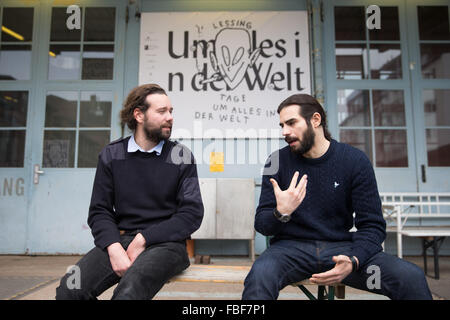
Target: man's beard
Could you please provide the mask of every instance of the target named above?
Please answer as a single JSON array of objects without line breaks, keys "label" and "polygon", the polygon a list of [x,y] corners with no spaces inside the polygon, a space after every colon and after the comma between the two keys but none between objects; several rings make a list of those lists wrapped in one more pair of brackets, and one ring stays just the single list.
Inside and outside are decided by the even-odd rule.
[{"label": "man's beard", "polygon": [[[162,126],[157,128],[156,127],[152,127],[145,125],[143,127],[145,135],[146,135],[147,139],[153,142],[158,143],[162,140],[167,140],[170,138],[171,134],[171,127],[173,127],[169,124],[166,124]],[[167,135],[167,133],[163,133],[163,128],[167,128],[170,127],[170,130]]]},{"label": "man's beard", "polygon": [[286,137],[285,140],[288,144],[294,141],[299,141],[299,145],[298,147],[292,146],[290,147],[292,152],[299,155],[303,155],[309,151],[310,151],[314,144],[315,134],[315,133],[310,124],[308,124],[308,127],[303,136],[303,138],[301,142],[298,138],[292,138]]}]

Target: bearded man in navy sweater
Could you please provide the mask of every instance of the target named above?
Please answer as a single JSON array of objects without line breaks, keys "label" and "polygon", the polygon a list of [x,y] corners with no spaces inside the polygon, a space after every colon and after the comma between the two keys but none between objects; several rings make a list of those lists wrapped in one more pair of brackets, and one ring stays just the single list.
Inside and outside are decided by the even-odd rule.
[{"label": "bearded man in navy sweater", "polygon": [[121,119],[133,132],[132,136],[112,142],[103,149],[99,156],[89,211],[88,222],[94,238],[95,248],[86,254],[77,264],[81,281],[78,286],[71,284],[71,273],[67,273],[62,279],[56,291],[56,299],[94,299],[107,289],[117,283],[112,299],[151,299],[169,279],[189,266],[186,243],[192,233],[200,227],[204,211],[194,158],[186,147],[169,140],[173,122],[171,102],[163,89],[154,83],[137,87],[130,92],[121,111]]},{"label": "bearded man in navy sweater", "polygon": [[[278,109],[283,136],[289,145],[272,154],[266,163],[260,198],[255,217],[255,229],[263,235],[272,236],[271,245],[255,262],[246,278],[243,299],[277,299],[281,289],[292,283],[307,279],[317,284],[326,285],[340,282],[355,288],[385,295],[392,299],[432,299],[423,271],[413,264],[383,252],[381,247],[386,235],[386,225],[382,215],[381,204],[374,172],[370,161],[363,152],[349,145],[333,140],[327,128],[325,111],[315,98],[304,94],[296,94],[281,103]],[[355,225],[357,232],[349,232]]]}]

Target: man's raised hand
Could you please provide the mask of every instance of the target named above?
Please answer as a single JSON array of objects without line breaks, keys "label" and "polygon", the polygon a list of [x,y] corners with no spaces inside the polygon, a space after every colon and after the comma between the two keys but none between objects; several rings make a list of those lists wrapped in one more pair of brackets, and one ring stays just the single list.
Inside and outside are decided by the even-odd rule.
[{"label": "man's raised hand", "polygon": [[290,185],[287,190],[282,191],[279,186],[276,180],[272,178],[269,180],[272,184],[274,191],[276,199],[277,205],[277,211],[283,214],[291,214],[302,202],[306,195],[307,175],[303,175],[300,181],[296,187],[299,175],[299,171],[296,171],[291,181]]}]

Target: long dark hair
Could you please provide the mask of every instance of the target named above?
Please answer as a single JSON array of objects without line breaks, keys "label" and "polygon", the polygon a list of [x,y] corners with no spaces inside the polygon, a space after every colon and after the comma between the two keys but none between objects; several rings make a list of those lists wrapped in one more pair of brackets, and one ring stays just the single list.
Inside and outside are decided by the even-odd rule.
[{"label": "long dark hair", "polygon": [[330,141],[332,137],[327,127],[326,113],[320,103],[313,97],[307,94],[295,94],[282,101],[277,110],[278,114],[280,113],[282,109],[288,106],[293,105],[297,105],[300,107],[299,110],[300,115],[307,121],[308,125],[310,125],[312,116],[316,112],[320,114],[321,118],[321,125],[323,128],[324,135],[326,139]]}]

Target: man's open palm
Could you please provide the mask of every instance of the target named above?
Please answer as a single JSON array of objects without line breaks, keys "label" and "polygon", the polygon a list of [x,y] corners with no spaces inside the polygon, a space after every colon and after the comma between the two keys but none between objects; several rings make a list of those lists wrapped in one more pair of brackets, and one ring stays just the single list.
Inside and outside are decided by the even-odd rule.
[{"label": "man's open palm", "polygon": [[291,181],[290,185],[287,190],[282,191],[279,186],[276,180],[270,179],[273,187],[276,199],[277,205],[277,210],[282,214],[291,214],[302,202],[306,195],[307,175],[303,175],[297,186],[297,183],[300,172],[296,171]]}]

